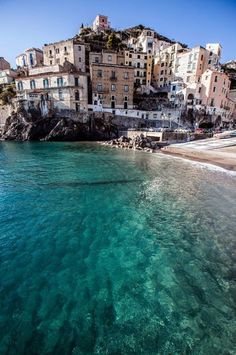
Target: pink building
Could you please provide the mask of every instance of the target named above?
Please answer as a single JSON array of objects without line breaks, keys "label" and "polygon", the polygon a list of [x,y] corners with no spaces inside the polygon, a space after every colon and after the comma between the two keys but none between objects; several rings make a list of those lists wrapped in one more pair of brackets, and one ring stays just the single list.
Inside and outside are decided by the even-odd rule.
[{"label": "pink building", "polygon": [[93,23],[93,29],[95,32],[99,32],[101,30],[105,30],[110,28],[110,22],[108,21],[108,17],[103,15],[97,15]]}]

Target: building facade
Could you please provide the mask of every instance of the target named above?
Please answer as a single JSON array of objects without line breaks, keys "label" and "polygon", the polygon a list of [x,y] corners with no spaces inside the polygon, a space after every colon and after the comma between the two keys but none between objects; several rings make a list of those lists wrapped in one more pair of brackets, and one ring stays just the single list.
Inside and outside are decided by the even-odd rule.
[{"label": "building facade", "polygon": [[50,109],[57,110],[61,112],[83,112],[88,110],[87,74],[82,74],[75,70],[69,69],[57,65],[53,67],[44,67],[42,72],[38,69],[30,69],[28,75],[16,78],[17,101],[23,103],[26,109],[39,109],[43,115],[47,115]]},{"label": "building facade", "polygon": [[24,67],[31,68],[44,65],[43,64],[43,51],[40,49],[35,48],[32,48],[28,49],[23,53],[16,57],[16,64],[18,68],[22,68]]},{"label": "building facade", "polygon": [[102,30],[106,30],[110,28],[110,23],[107,16],[101,15],[97,15],[93,23],[93,25],[92,27],[95,32],[98,32]]},{"label": "building facade", "polygon": [[94,107],[100,106],[105,108],[118,109],[133,109],[134,76],[134,70],[132,67],[128,67],[114,64],[109,64],[105,63],[97,64],[93,63],[91,66],[90,72],[92,84],[92,98]]},{"label": "building facade", "polygon": [[10,64],[6,59],[5,61],[4,57],[0,57],[0,71],[8,69],[10,69]]},{"label": "building facade", "polygon": [[74,65],[78,71],[85,72],[85,45],[79,41],[75,39],[70,39],[58,42],[51,44],[45,45],[43,48],[43,53],[44,65],[47,66],[62,65],[67,61]]}]

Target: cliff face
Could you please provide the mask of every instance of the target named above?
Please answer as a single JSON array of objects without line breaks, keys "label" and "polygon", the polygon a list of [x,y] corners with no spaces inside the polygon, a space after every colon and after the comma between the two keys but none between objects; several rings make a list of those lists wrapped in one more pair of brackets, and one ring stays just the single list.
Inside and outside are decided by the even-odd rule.
[{"label": "cliff face", "polygon": [[57,141],[69,141],[92,140],[100,140],[116,138],[118,135],[118,129],[125,129],[128,127],[143,123],[144,119],[140,119],[140,123],[137,119],[133,119],[122,117],[115,117],[110,114],[89,112],[86,117],[82,116],[76,120],[71,118],[51,117],[42,117],[34,113],[30,115],[22,110],[21,112],[15,113],[8,117],[0,137],[1,140],[6,140],[25,141],[34,140]]}]

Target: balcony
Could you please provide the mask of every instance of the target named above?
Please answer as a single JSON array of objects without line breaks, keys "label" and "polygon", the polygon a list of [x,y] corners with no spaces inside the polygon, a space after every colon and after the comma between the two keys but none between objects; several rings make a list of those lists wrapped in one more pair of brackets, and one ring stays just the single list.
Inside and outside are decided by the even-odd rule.
[{"label": "balcony", "polygon": [[117,81],[117,77],[115,76],[111,76],[110,79],[112,81]]}]

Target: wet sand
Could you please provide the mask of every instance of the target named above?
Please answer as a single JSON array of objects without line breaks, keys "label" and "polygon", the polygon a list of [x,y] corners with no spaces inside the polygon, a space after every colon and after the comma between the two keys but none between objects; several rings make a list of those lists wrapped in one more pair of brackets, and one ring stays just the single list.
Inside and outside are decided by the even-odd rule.
[{"label": "wet sand", "polygon": [[[218,166],[228,170],[236,171],[236,139],[235,141],[235,145],[228,146],[216,148],[211,148],[207,147],[207,143],[205,149],[199,148],[198,150],[197,143],[194,148],[187,144],[171,145],[162,149],[163,153],[182,157],[188,159],[201,162],[212,164]],[[227,142],[223,142],[226,144],[227,146]]]}]

